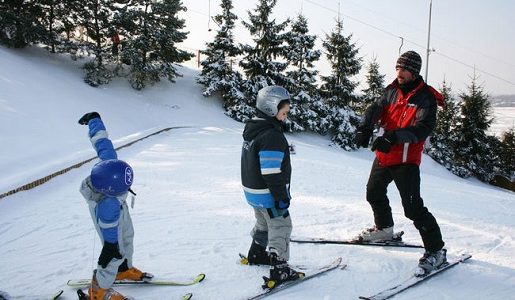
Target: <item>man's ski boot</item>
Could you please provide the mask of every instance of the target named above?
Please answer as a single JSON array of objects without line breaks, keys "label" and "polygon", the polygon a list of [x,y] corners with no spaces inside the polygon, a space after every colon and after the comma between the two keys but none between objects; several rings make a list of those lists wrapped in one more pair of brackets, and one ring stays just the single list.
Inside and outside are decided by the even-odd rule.
[{"label": "man's ski boot", "polygon": [[378,229],[378,228],[374,226],[374,227],[366,229],[353,239],[354,240],[358,242],[372,242],[385,241],[394,240],[393,226],[381,229]]},{"label": "man's ski boot", "polygon": [[140,270],[134,267],[128,268],[127,261],[128,260],[124,260],[124,262],[120,265],[118,269],[118,273],[116,277],[116,280],[137,281],[147,281],[151,280],[154,276],[152,274],[140,271]]},{"label": "man's ski boot", "polygon": [[[96,272],[95,270],[92,280],[91,285],[88,291],[89,295],[86,299],[91,300],[130,300],[130,298],[124,296],[113,289],[112,288],[106,289],[101,288],[98,284],[96,278]],[[83,299],[84,294],[80,288],[77,292],[79,296],[79,299]]]},{"label": "man's ski boot", "polygon": [[426,251],[423,256],[419,260],[418,268],[415,273],[415,276],[420,277],[426,276],[433,271],[438,269],[447,264],[446,253],[446,249],[442,249],[437,251],[433,252]]},{"label": "man's ski boot", "polygon": [[288,281],[292,281],[300,279],[305,277],[305,273],[296,271],[288,266],[287,261],[283,260],[278,257],[276,253],[270,252],[270,278],[263,276],[265,282],[262,287],[265,289],[272,289],[281,284]]},{"label": "man's ski boot", "polygon": [[266,247],[263,246],[259,244],[254,240],[253,240],[250,248],[248,254],[247,259],[248,265],[270,265],[270,262],[271,263],[269,254],[266,250]]}]

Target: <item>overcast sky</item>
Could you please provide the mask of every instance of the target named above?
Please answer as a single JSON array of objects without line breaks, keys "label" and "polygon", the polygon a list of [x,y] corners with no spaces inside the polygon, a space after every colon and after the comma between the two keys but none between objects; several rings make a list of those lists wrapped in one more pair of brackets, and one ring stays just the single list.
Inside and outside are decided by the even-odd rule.
[{"label": "overcast sky", "polygon": [[[506,94],[515,94],[515,1],[507,0],[432,0],[431,48],[437,50],[429,56],[428,83],[436,87],[440,86],[444,78],[451,84],[454,92],[466,91],[474,71],[474,65],[479,76],[478,83],[483,85],[485,91],[491,95]],[[343,20],[345,35],[353,34],[353,40],[360,49],[359,55],[363,57],[364,66],[356,81],[362,81],[366,72],[366,66],[375,55],[381,66],[380,71],[385,74],[387,84],[394,79],[395,69],[395,62],[398,56],[402,36],[404,41],[401,51],[415,50],[422,56],[423,64],[421,75],[425,76],[427,37],[429,17],[429,0],[341,0],[279,0],[273,12],[278,23],[290,18],[295,18],[300,12],[308,19],[310,32],[320,37],[316,45],[321,49],[321,39],[334,29],[339,10]],[[218,27],[209,17],[220,13],[220,0],[182,0],[188,11],[181,15],[187,20],[186,29],[190,34],[182,46],[191,51],[205,48],[206,41],[211,41]],[[234,34],[238,42],[250,42],[248,32],[241,23],[241,20],[249,21],[247,11],[255,8],[258,0],[233,0],[234,12],[240,19]],[[321,74],[326,75],[330,72],[325,62],[319,62],[318,67]]]}]

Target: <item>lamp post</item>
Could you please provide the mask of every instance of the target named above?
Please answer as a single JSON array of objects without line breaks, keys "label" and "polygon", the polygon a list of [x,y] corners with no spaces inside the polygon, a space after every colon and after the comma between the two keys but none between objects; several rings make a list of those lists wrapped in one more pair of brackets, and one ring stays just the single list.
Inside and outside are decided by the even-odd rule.
[{"label": "lamp post", "polygon": [[429,18],[428,33],[427,44],[426,61],[425,80],[426,84],[428,81],[428,69],[429,63],[430,47],[430,41],[431,23],[431,18],[432,4],[432,0],[430,1],[429,14]]}]

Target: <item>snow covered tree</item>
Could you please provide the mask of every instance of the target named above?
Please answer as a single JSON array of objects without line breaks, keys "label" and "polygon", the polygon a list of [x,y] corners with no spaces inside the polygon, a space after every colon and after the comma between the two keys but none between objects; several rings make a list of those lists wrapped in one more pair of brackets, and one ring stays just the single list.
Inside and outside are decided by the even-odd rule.
[{"label": "snow covered tree", "polygon": [[86,63],[83,67],[86,73],[84,81],[92,86],[97,86],[109,83],[114,73],[105,65],[105,59],[109,60],[109,45],[107,43],[112,32],[113,5],[113,1],[107,0],[83,0],[78,16],[79,23],[84,29],[88,38],[81,45],[82,49],[87,53],[94,56],[94,59]]},{"label": "snow covered tree", "polygon": [[445,102],[445,108],[438,110],[436,126],[430,139],[429,147],[425,148],[425,152],[435,160],[453,173],[461,177],[467,177],[471,176],[470,171],[462,166],[455,164],[456,152],[456,148],[459,138],[457,128],[460,121],[461,107],[459,102],[453,97],[451,88],[444,79],[440,90]]},{"label": "snow covered tree", "polygon": [[48,40],[48,34],[45,27],[40,21],[44,19],[45,15],[39,1],[6,0],[4,1],[0,1],[0,43],[15,48],[23,48],[30,44]]},{"label": "snow covered tree", "polygon": [[361,98],[360,102],[356,103],[355,108],[358,112],[362,114],[371,104],[375,102],[383,95],[385,87],[384,82],[385,74],[380,74],[379,69],[379,64],[375,56],[370,62],[368,66],[368,72],[366,76],[367,88],[362,90],[364,94]]},{"label": "snow covered tree", "polygon": [[115,22],[119,27],[120,34],[125,38],[122,42],[121,61],[131,66],[128,80],[133,88],[140,90],[146,86],[160,81],[160,77],[165,77],[171,82],[175,82],[175,78],[182,75],[177,72],[175,65],[193,58],[194,54],[178,49],[176,45],[186,39],[188,32],[181,31],[185,25],[185,20],[178,17],[179,12],[187,10],[180,0],[164,0],[160,1],[146,0],[131,0],[123,7],[118,9]]},{"label": "snow covered tree", "polygon": [[231,59],[237,56],[241,53],[240,49],[235,43],[233,33],[237,16],[230,11],[233,9],[232,0],[222,0],[221,5],[222,13],[214,18],[219,27],[213,42],[207,43],[206,50],[200,51],[208,57],[201,62],[202,70],[196,81],[205,86],[203,96],[210,96],[214,93],[219,92],[224,100],[224,107],[227,108],[235,105],[239,102],[238,91],[242,80],[241,76],[237,71],[233,70]]},{"label": "snow covered tree", "polygon": [[507,131],[503,133],[499,149],[499,155],[501,170],[501,174],[506,177],[513,181],[515,178],[515,128],[513,127]]},{"label": "snow covered tree", "polygon": [[474,175],[483,181],[488,182],[494,174],[493,173],[497,164],[498,159],[495,152],[495,145],[492,144],[492,140],[487,136],[486,132],[493,121],[490,115],[490,103],[486,94],[484,94],[482,87],[476,84],[477,78],[475,75],[468,89],[468,93],[461,93],[460,97],[462,100],[460,125],[458,127],[458,138],[456,152],[456,162],[458,166],[466,168]]},{"label": "snow covered tree", "polygon": [[283,32],[290,20],[287,20],[277,24],[275,20],[271,20],[272,9],[276,6],[276,0],[259,0],[257,7],[252,12],[248,11],[250,22],[243,21],[243,25],[249,30],[255,45],[243,45],[242,49],[244,57],[240,64],[243,69],[247,79],[251,84],[246,86],[249,89],[244,92],[252,98],[246,103],[253,107],[255,103],[255,97],[259,89],[269,85],[285,85],[287,80],[282,72],[286,69],[288,63],[277,60],[284,56],[284,45],[286,34]]},{"label": "snow covered tree", "polygon": [[353,103],[355,103],[357,98],[354,91],[358,83],[351,81],[350,77],[358,74],[361,68],[361,62],[362,58],[358,57],[358,50],[355,44],[351,42],[352,35],[345,36],[343,32],[343,21],[337,20],[336,28],[330,34],[326,35],[326,39],[323,43],[326,53],[327,58],[331,67],[331,74],[328,76],[322,76],[322,95],[329,106],[331,111],[329,116],[331,133],[333,142],[348,150],[355,148],[353,140],[353,135],[355,128],[359,121],[355,111],[351,108]]},{"label": "snow covered tree", "polygon": [[316,38],[316,35],[309,35],[308,23],[306,18],[302,15],[298,15],[291,25],[292,29],[286,35],[285,57],[291,68],[286,72],[287,80],[285,87],[290,93],[292,98],[288,126],[294,131],[298,131],[307,129],[318,132],[322,131],[319,125],[321,117],[315,106],[320,99],[316,82],[318,71],[314,69],[314,62],[318,61],[321,55],[321,50],[314,50]]}]

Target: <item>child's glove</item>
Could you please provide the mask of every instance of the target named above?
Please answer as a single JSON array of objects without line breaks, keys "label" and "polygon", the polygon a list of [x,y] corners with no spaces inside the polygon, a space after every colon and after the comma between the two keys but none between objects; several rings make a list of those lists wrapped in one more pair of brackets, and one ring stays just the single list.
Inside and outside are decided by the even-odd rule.
[{"label": "child's glove", "polygon": [[87,113],[80,118],[78,122],[81,125],[88,125],[89,121],[92,119],[96,118],[100,118],[100,115],[96,112],[89,112],[91,113]]},{"label": "child's glove", "polygon": [[283,199],[285,200],[280,200],[275,202],[275,207],[278,209],[285,210],[283,209],[288,209],[290,205],[290,199]]},{"label": "child's glove", "polygon": [[119,252],[117,243],[113,243],[105,242],[101,252],[98,262],[98,264],[102,266],[102,268],[106,268],[109,263],[113,258],[120,259],[122,258],[122,256]]}]

